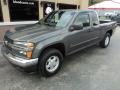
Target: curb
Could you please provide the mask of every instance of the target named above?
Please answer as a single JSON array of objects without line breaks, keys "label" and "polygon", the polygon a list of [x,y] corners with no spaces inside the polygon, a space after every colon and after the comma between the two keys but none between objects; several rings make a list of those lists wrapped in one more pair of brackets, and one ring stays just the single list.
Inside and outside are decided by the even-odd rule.
[{"label": "curb", "polygon": [[21,21],[19,22],[8,22],[0,23],[0,26],[10,26],[21,25],[34,24],[38,22],[39,21]]}]

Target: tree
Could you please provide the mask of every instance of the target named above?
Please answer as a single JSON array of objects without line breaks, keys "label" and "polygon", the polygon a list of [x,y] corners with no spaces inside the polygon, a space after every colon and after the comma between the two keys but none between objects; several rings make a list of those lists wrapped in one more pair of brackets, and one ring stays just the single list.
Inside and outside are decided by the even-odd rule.
[{"label": "tree", "polygon": [[100,2],[104,0],[89,0],[89,5],[92,5]]}]

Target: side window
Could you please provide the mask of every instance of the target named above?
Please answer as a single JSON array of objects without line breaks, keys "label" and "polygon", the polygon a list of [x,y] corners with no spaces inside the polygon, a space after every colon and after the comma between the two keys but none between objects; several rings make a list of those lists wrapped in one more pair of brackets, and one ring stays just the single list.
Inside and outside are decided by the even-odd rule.
[{"label": "side window", "polygon": [[74,22],[75,25],[81,25],[82,23],[83,27],[87,27],[90,26],[90,22],[89,15],[87,14],[79,14],[76,18]]},{"label": "side window", "polygon": [[94,12],[91,13],[92,18],[93,26],[95,26],[99,24],[98,18],[96,13]]}]

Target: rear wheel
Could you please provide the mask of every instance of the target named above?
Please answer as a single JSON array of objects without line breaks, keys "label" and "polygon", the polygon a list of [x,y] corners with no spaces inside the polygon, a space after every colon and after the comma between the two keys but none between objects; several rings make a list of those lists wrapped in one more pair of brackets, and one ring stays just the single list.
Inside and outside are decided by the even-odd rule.
[{"label": "rear wheel", "polygon": [[105,48],[107,48],[108,47],[110,43],[111,35],[108,33],[107,32],[103,40],[99,43],[100,47]]},{"label": "rear wheel", "polygon": [[53,75],[57,73],[60,69],[62,65],[63,57],[63,56],[59,50],[55,49],[48,49],[44,51],[40,59],[39,60],[39,71],[42,75],[43,76],[48,77]]}]

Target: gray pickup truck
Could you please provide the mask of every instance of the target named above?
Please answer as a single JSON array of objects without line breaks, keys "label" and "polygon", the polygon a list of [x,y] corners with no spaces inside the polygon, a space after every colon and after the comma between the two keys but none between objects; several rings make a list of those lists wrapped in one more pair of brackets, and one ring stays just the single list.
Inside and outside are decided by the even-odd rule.
[{"label": "gray pickup truck", "polygon": [[100,47],[105,48],[109,46],[111,36],[112,36],[117,25],[116,22],[104,21],[99,21],[98,16],[96,12],[91,10],[83,10],[85,11],[79,10],[61,10],[57,11],[54,11],[47,16],[46,18],[42,19],[37,23],[32,25],[28,25],[20,27],[18,27],[12,30],[7,31],[4,37],[4,43],[2,49],[1,48],[4,57],[12,64],[17,67],[22,68],[22,70],[29,71],[35,71],[39,72],[42,76],[48,77],[53,75],[57,73],[60,69],[62,65],[63,59],[64,57],[74,53],[83,49],[99,43]]}]

